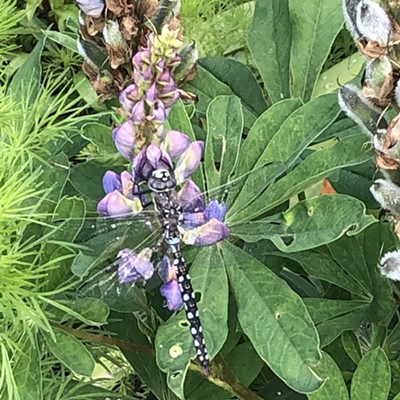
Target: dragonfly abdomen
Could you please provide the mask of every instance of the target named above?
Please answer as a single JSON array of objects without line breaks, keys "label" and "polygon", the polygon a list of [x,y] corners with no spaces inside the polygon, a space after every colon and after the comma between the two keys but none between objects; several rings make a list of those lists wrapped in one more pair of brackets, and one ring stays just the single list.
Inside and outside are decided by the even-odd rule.
[{"label": "dragonfly abdomen", "polygon": [[173,254],[173,263],[177,276],[179,288],[181,293],[187,319],[190,326],[190,330],[199,360],[205,373],[210,374],[210,364],[208,352],[206,346],[198,309],[195,298],[195,294],[191,283],[191,279],[187,269],[186,263],[182,255],[179,250],[179,246],[174,246],[176,251]]}]

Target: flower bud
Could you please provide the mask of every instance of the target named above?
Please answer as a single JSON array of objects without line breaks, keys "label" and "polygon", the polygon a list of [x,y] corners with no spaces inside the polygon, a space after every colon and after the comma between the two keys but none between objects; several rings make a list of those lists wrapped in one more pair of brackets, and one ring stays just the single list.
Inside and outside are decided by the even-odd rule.
[{"label": "flower bud", "polygon": [[388,128],[388,124],[386,120],[382,115],[382,111],[362,95],[359,89],[354,86],[349,84],[340,88],[338,96],[339,104],[344,112],[357,123],[368,136],[372,139],[377,133],[378,129],[382,129],[386,130]]},{"label": "flower bud", "polygon": [[179,55],[181,59],[180,64],[176,66],[173,72],[174,79],[179,82],[181,81],[185,81],[185,78],[191,75],[192,71],[195,69],[198,58],[198,51],[194,44],[186,45],[179,51]]},{"label": "flower bud", "polygon": [[178,281],[174,280],[169,281],[171,282],[165,283],[160,287],[160,294],[166,298],[167,302],[167,308],[171,311],[176,311],[182,308],[183,304],[182,296],[180,291]]},{"label": "flower bud", "polygon": [[132,120],[128,120],[118,127],[114,129],[112,134],[115,145],[121,155],[127,159],[132,160],[134,156],[135,142],[136,144],[135,135],[135,128]]},{"label": "flower bud", "polygon": [[103,37],[106,44],[109,55],[111,66],[114,70],[124,63],[128,60],[129,49],[125,40],[122,35],[118,22],[112,20],[108,20],[105,25],[103,29]]},{"label": "flower bud", "polygon": [[91,67],[97,71],[101,70],[107,66],[107,55],[104,49],[97,45],[93,43],[87,41],[80,37],[77,42],[77,46],[79,54],[84,58],[85,62],[91,66]]},{"label": "flower bud", "polygon": [[392,280],[396,281],[400,281],[400,249],[395,251],[389,252],[384,255],[379,262],[378,266],[382,275]]},{"label": "flower bud", "polygon": [[381,206],[384,209],[388,210],[396,217],[400,217],[400,187],[390,181],[383,179],[376,179],[370,189],[370,190],[376,200]]},{"label": "flower bud", "polygon": [[387,80],[388,76],[391,76],[392,72],[392,65],[388,57],[384,56],[373,60],[367,60],[366,64],[365,73],[365,83],[368,87],[373,89],[378,94]]},{"label": "flower bud", "polygon": [[357,6],[360,2],[360,0],[343,0],[343,9],[345,21],[346,26],[354,40],[357,41],[362,35],[359,31],[357,27],[357,21],[356,23],[357,15]]},{"label": "flower bud", "polygon": [[369,0],[361,0],[357,6],[356,21],[357,29],[367,41],[376,41],[380,46],[384,47],[388,45],[390,41],[393,26],[388,14],[380,5],[373,1]]}]

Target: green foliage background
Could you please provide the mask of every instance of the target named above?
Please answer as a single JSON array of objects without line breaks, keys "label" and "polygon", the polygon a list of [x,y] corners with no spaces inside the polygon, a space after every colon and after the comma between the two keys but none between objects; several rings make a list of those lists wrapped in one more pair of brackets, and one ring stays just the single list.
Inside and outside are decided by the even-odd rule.
[{"label": "green foliage background", "polygon": [[[2,399],[60,399],[147,398],[227,399],[231,398],[294,399],[400,399],[399,317],[392,286],[378,274],[376,264],[383,253],[399,246],[391,225],[376,221],[377,206],[368,191],[374,177],[372,154],[358,128],[340,112],[335,91],[338,84],[356,79],[362,65],[343,29],[341,1],[305,0],[261,0],[257,2],[183,1],[182,16],[187,41],[195,40],[202,56],[197,77],[185,86],[200,99],[193,107],[178,102],[169,116],[168,126],[207,141],[200,183],[211,189],[252,171],[239,190],[230,191],[227,221],[233,233],[230,241],[217,246],[188,251],[194,285],[202,295],[200,307],[210,352],[221,373],[211,382],[199,375],[199,368],[189,361],[195,357],[189,333],[181,325],[182,313],[171,317],[163,308],[155,284],[147,295],[139,288],[125,298],[114,296],[75,297],[76,290],[88,269],[103,267],[116,252],[107,232],[89,240],[85,235],[85,219],[91,223],[97,202],[102,196],[101,178],[106,169],[123,170],[126,162],[116,153],[111,138],[111,123],[118,119],[114,106],[101,103],[81,71],[75,43],[78,34],[77,9],[73,2],[33,0],[20,5],[11,0],[5,0],[0,6],[0,62],[0,130],[3,144],[0,148],[0,324],[0,394]],[[340,194],[333,196],[312,196],[327,176]],[[174,360],[168,351],[178,342],[184,356]],[[119,241],[132,241],[132,232],[123,227]],[[221,148],[221,139],[230,145]]]}]

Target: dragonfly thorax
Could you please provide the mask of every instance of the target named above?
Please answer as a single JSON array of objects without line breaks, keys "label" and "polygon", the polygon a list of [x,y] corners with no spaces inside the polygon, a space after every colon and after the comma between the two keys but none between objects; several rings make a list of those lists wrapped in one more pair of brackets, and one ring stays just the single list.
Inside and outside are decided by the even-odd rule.
[{"label": "dragonfly thorax", "polygon": [[148,186],[152,191],[157,192],[163,192],[172,190],[176,188],[176,181],[175,177],[172,172],[166,169],[157,169],[153,171],[151,176],[148,181]]}]

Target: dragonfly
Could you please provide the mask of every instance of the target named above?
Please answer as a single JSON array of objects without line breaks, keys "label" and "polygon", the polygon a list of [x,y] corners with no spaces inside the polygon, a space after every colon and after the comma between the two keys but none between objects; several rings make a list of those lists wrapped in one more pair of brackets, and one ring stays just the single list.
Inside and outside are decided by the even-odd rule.
[{"label": "dragonfly", "polygon": [[[131,239],[135,237],[135,250],[151,243],[155,243],[150,252],[157,252],[161,245],[165,248],[176,274],[177,281],[185,313],[193,343],[201,366],[206,375],[211,374],[211,363],[204,336],[201,318],[187,265],[181,249],[187,229],[186,203],[192,204],[197,209],[201,199],[206,195],[214,197],[225,197],[233,199],[237,194],[234,189],[241,191],[246,184],[252,186],[253,180],[258,180],[263,176],[264,168],[272,163],[268,163],[223,185],[209,191],[200,193],[195,197],[186,200],[185,205],[182,199],[173,170],[163,168],[155,169],[145,183],[151,195],[154,210],[144,210],[137,215],[126,219],[116,220],[102,217],[100,226],[94,223],[91,228],[97,230],[96,235],[106,229],[103,224],[108,225],[110,230],[122,227],[130,227],[118,238],[116,233],[110,235],[119,241],[115,245],[106,240],[97,242],[95,246],[107,248],[107,252],[100,257],[100,261],[108,258],[117,251]],[[122,288],[127,285],[119,284],[117,277],[120,259],[105,267],[86,280],[79,289],[79,293],[89,294],[94,288],[105,287],[105,292],[115,289],[121,302],[128,301],[127,289]],[[75,266],[75,273],[79,265],[79,260]],[[135,287],[141,284],[135,281]],[[101,238],[100,234],[93,239]],[[151,203],[146,199],[147,205]]]}]

